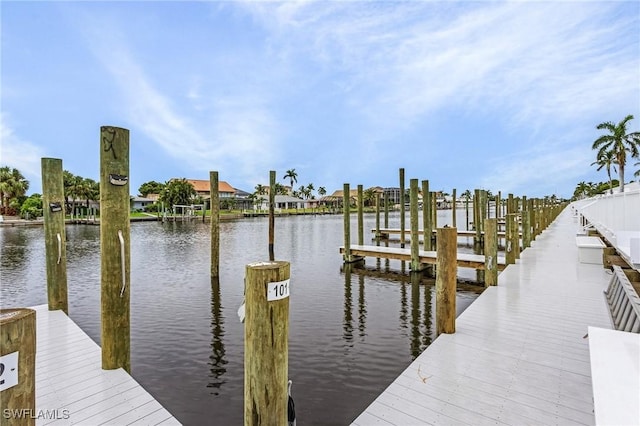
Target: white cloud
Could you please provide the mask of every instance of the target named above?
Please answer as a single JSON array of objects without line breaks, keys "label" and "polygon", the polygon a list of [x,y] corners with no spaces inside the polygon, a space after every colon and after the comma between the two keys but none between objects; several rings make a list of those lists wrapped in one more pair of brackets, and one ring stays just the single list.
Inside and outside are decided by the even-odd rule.
[{"label": "white cloud", "polygon": [[3,166],[7,166],[18,169],[29,181],[31,192],[40,187],[41,177],[41,158],[45,156],[42,148],[30,142],[23,140],[14,131],[7,122],[6,114],[0,112],[0,139],[2,142],[0,146],[0,162]]}]

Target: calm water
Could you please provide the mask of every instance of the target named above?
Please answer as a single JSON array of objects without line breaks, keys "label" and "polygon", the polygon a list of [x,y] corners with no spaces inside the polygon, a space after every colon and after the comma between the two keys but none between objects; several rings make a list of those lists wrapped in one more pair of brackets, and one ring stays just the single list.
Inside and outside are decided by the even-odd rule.
[{"label": "calm water", "polygon": [[[341,425],[350,423],[435,338],[435,296],[433,281],[412,282],[400,273],[403,269],[402,262],[368,259],[364,270],[344,268],[337,248],[342,244],[342,216],[276,217],[275,253],[277,259],[291,261],[289,364],[298,421],[302,425]],[[131,229],[131,351],[132,375],[183,424],[243,424],[243,327],[235,313],[242,302],[245,264],[268,259],[267,219],[257,218],[221,222],[220,283],[212,283],[209,276],[209,225],[200,223],[133,223]],[[0,305],[4,308],[47,304],[43,229],[39,227],[0,228]],[[70,317],[92,338],[100,344],[100,295],[99,226],[67,226],[68,284]],[[458,313],[465,309],[477,296],[477,289],[458,291]],[[366,240],[375,224],[375,216],[365,216]],[[448,222],[452,212],[440,211],[438,222],[440,226]],[[399,227],[398,214],[391,216],[390,227]],[[462,270],[461,276],[472,279],[475,272]],[[463,210],[458,212],[458,222],[465,222]],[[352,236],[357,222],[353,217]]]}]

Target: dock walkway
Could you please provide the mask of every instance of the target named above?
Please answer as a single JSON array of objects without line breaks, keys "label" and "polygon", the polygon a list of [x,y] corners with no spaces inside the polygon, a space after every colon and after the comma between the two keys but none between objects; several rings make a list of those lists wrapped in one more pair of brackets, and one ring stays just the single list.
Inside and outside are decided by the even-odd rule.
[{"label": "dock walkway", "polygon": [[428,424],[467,425],[496,424],[540,424],[567,425],[595,423],[588,331],[589,326],[611,329],[611,321],[603,294],[611,277],[601,265],[579,263],[575,238],[578,225],[566,208],[556,220],[523,253],[517,264],[508,266],[499,276],[499,286],[489,288],[459,316],[456,322],[456,333],[440,335],[362,414],[353,421],[354,425],[390,424],[403,425]]},{"label": "dock walkway", "polygon": [[36,411],[38,415],[36,425],[126,425],[179,425],[180,423],[145,390],[124,369],[106,370],[101,369],[101,348],[86,334],[62,311],[49,311],[47,305],[40,305],[29,308],[36,310]]}]

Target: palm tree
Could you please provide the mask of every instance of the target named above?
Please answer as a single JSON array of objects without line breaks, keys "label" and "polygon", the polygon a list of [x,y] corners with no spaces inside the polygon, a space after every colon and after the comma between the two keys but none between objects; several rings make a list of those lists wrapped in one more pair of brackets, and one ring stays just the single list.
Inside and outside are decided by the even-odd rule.
[{"label": "palm tree", "polygon": [[293,186],[294,182],[297,183],[297,176],[298,176],[294,169],[290,169],[288,170],[287,170],[283,178],[284,179],[289,179],[290,181],[290,186],[293,191]]},{"label": "palm tree", "polygon": [[308,194],[310,199],[311,198],[313,199],[316,197],[313,197],[312,193],[315,189],[314,185],[311,183],[309,183],[306,188]]},{"label": "palm tree", "polygon": [[620,192],[624,192],[624,170],[628,151],[633,159],[640,157],[640,132],[627,133],[627,123],[634,118],[633,115],[628,115],[617,125],[611,122],[604,122],[595,127],[599,130],[607,130],[611,134],[602,135],[593,143],[592,149],[598,149],[597,159],[603,158],[606,151],[611,151],[615,158],[615,162],[618,166],[620,181]]},{"label": "palm tree", "polygon": [[259,184],[255,186],[255,193],[258,195],[266,195],[267,191],[267,187],[266,187],[263,185]]},{"label": "palm tree", "polygon": [[5,207],[9,207],[12,202],[25,195],[26,192],[29,188],[29,182],[17,168],[11,168],[7,166],[0,167],[0,206]]},{"label": "palm tree", "polygon": [[466,230],[468,230],[469,220],[469,200],[472,196],[472,195],[471,191],[467,189],[460,196],[465,198],[466,216]]},{"label": "palm tree", "polygon": [[611,168],[613,167],[614,172],[616,172],[615,163],[616,165],[616,159],[615,155],[613,151],[602,151],[601,153],[602,155],[594,162],[590,165],[596,165],[600,166],[597,169],[599,172],[604,166],[606,170],[608,177],[610,189],[610,193],[613,193],[612,187]]},{"label": "palm tree", "polygon": [[322,186],[318,188],[318,191],[317,191],[320,196],[323,197],[326,195],[326,188]]},{"label": "palm tree", "polygon": [[[634,173],[634,177],[640,177],[640,168]],[[635,163],[634,166],[639,167],[640,167],[640,161],[639,161]]]}]

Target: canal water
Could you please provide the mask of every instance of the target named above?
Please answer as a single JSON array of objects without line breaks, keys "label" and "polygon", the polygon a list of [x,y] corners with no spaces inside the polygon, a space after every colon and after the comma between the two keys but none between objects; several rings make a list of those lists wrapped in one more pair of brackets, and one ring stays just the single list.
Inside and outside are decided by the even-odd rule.
[{"label": "canal water", "polygon": [[[364,269],[344,267],[338,249],[343,243],[342,215],[276,217],[275,258],[291,262],[289,369],[299,425],[347,425],[382,392],[435,337],[435,281],[426,279],[411,283],[407,266],[398,261],[367,259]],[[210,280],[209,225],[198,221],[181,223],[134,223],[131,227],[131,360],[133,377],[179,420],[186,425],[217,424],[224,425],[243,424],[243,325],[236,316],[243,299],[243,282],[246,264],[268,259],[268,222],[265,217],[221,222],[220,282]],[[47,303],[43,229],[39,227],[0,227],[0,304],[1,308],[30,306]],[[68,284],[70,317],[96,342],[100,343],[100,291],[99,226],[71,225],[67,227]],[[482,290],[476,286],[459,285],[457,301],[458,313],[462,312]],[[369,243],[376,216],[365,215],[365,243]],[[451,210],[439,211],[438,226],[450,223]],[[475,271],[461,269],[462,278],[474,279]],[[399,227],[399,215],[390,216],[390,227]],[[458,212],[458,223],[464,223],[465,211]],[[352,235],[357,235],[355,215],[352,220]]]}]

